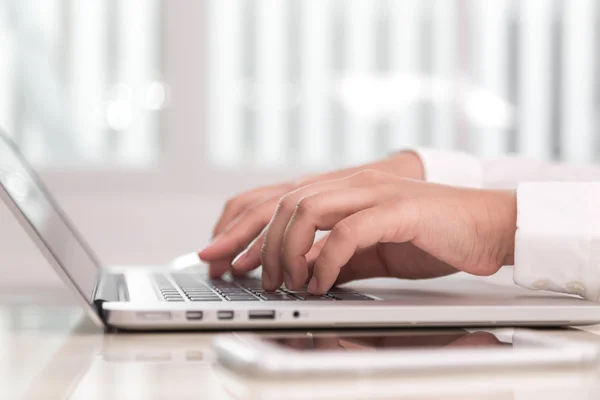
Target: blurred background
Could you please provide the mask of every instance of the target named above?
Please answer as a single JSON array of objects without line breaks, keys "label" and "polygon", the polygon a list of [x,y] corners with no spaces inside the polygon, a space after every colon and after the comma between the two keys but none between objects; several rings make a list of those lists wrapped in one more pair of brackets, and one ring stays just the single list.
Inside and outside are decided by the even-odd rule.
[{"label": "blurred background", "polygon": [[[464,150],[487,157],[516,152],[537,159],[591,162],[600,160],[600,1],[594,0],[162,0],[0,0],[0,125],[13,137],[40,172],[106,264],[163,264],[179,254],[202,248],[225,199],[249,187],[375,159],[398,149],[419,146]],[[54,277],[5,209],[0,205],[0,272],[17,280],[26,276],[45,281]],[[33,267],[15,269],[15,263]]]}]

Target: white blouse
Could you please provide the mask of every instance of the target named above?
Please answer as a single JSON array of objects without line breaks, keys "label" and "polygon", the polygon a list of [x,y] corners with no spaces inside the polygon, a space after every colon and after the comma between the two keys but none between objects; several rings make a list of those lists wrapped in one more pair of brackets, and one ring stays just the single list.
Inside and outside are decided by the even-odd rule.
[{"label": "white blouse", "polygon": [[517,210],[518,208],[514,276],[515,283],[523,287],[578,295],[596,301],[600,300],[600,168],[588,165],[562,164],[535,161],[517,156],[509,156],[493,159],[482,159],[464,153],[427,149],[416,149],[425,167],[426,181],[450,185],[492,189],[517,189]]}]

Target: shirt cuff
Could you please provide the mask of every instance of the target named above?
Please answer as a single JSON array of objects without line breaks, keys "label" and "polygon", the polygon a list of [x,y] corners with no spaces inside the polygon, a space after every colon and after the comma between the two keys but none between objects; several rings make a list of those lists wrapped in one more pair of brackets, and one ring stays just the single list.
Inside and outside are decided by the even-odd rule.
[{"label": "shirt cuff", "polygon": [[429,182],[455,186],[478,188],[484,187],[484,175],[482,162],[477,158],[466,153],[440,150],[419,148],[413,150],[420,158],[423,164],[425,176],[425,180]]},{"label": "shirt cuff", "polygon": [[515,247],[515,257],[514,280],[517,285],[531,289],[545,290],[576,295],[595,301],[600,300],[600,183],[543,183],[524,183],[518,186],[517,193],[518,214]]}]

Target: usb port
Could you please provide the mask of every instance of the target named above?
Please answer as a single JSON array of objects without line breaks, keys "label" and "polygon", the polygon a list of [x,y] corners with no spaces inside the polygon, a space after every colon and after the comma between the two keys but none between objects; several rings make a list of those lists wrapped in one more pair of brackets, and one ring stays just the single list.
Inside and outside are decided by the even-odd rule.
[{"label": "usb port", "polygon": [[232,311],[218,311],[217,314],[218,319],[221,320],[229,320],[233,319],[234,315],[234,312]]},{"label": "usb port", "polygon": [[273,310],[251,310],[253,311],[249,311],[249,319],[252,320],[274,320],[275,318],[275,311]]},{"label": "usb port", "polygon": [[202,320],[203,316],[203,312],[201,311],[188,311],[186,314],[187,321],[188,320]]}]

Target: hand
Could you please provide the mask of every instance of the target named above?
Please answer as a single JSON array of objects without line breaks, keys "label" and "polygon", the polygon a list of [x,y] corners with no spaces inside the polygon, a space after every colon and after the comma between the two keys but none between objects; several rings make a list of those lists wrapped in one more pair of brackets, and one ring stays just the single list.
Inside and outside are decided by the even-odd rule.
[{"label": "hand", "polygon": [[463,331],[438,334],[414,332],[410,334],[388,334],[367,336],[321,335],[284,338],[277,341],[283,345],[298,350],[316,349],[325,350],[335,350],[339,349],[352,350],[378,350],[387,348],[394,349],[409,349],[455,347],[479,348],[504,347],[512,346],[511,344],[502,342],[492,333],[484,331],[478,331],[471,333]]},{"label": "hand", "polygon": [[[296,190],[283,197],[267,229],[262,249],[263,285],[267,290],[275,290],[285,281],[286,287],[297,291],[310,280],[308,291],[317,294],[324,293],[336,283],[371,277],[393,277],[412,279],[439,277],[461,271],[477,275],[492,275],[503,265],[512,264],[516,226],[516,195],[510,191],[492,191],[457,188],[410,180],[377,171],[367,170],[346,178],[316,183]],[[331,231],[325,240],[318,243],[316,252],[313,246],[315,234],[318,230]],[[249,266],[241,259],[234,263],[234,269],[244,270]],[[261,252],[256,246],[251,246],[249,252]]]},{"label": "hand", "polygon": [[[282,184],[260,188],[243,193],[228,201],[213,231],[213,242],[206,248],[199,253],[200,259],[209,262],[209,273],[211,277],[218,277],[229,270],[233,260],[239,255],[244,258],[243,267],[231,271],[236,275],[244,274],[260,265],[260,251],[264,238],[264,229],[271,219],[281,198],[292,191],[310,184],[346,177],[367,169],[372,169],[414,179],[423,179],[423,167],[419,158],[414,152],[403,152],[391,157],[368,165],[333,172],[304,179],[298,182]],[[246,248],[254,250],[243,252]],[[319,249],[317,245],[315,252]]]}]

